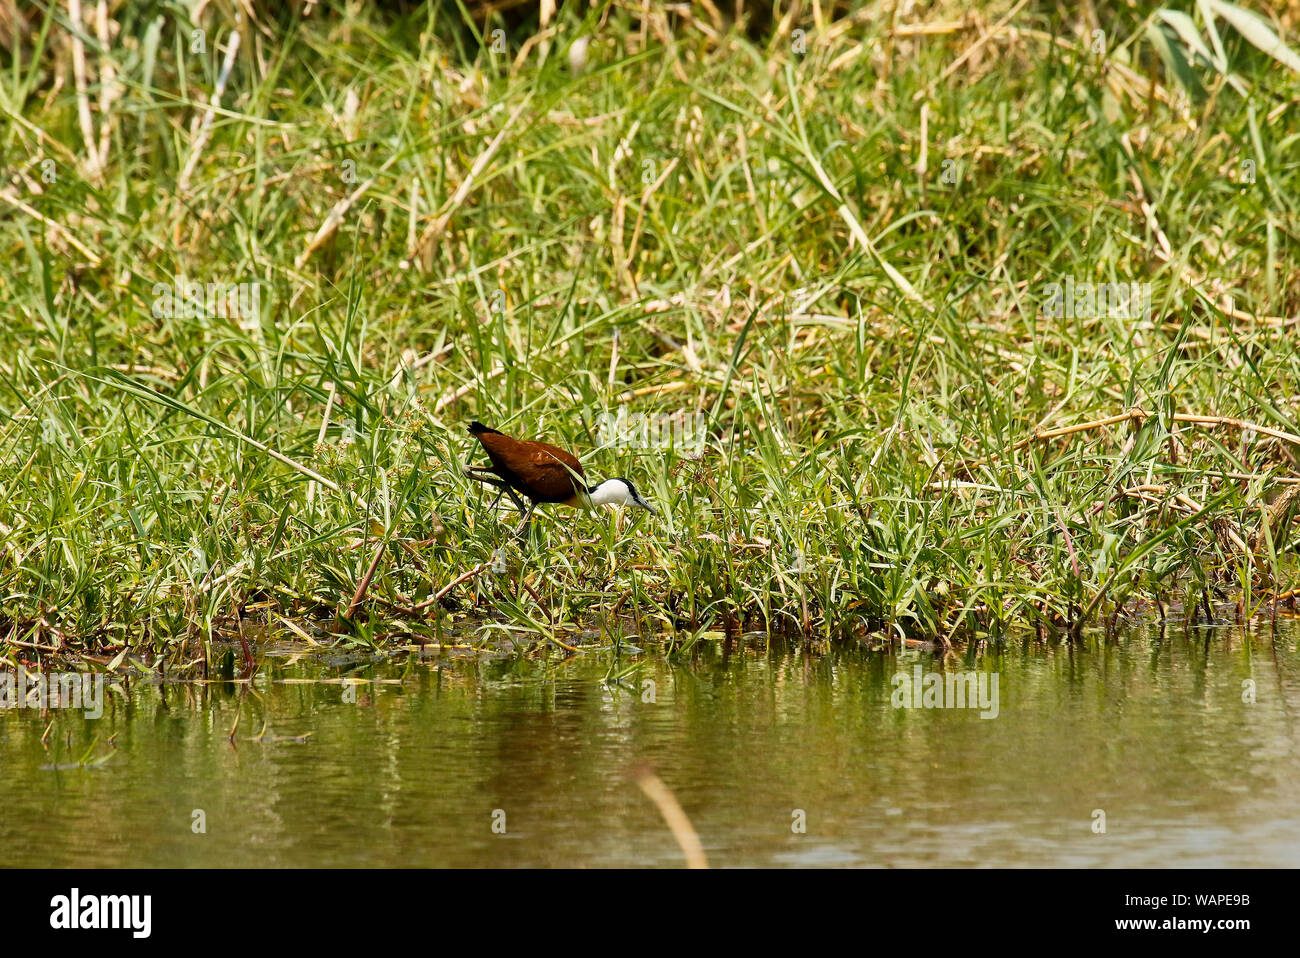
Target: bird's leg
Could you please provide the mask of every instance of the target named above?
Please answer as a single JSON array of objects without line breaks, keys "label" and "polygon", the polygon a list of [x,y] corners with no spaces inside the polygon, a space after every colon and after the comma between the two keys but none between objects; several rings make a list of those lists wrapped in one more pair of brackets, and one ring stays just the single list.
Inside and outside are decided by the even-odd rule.
[{"label": "bird's leg", "polygon": [[508,484],[497,475],[491,467],[474,466],[467,464],[463,466],[462,472],[466,477],[484,484],[497,487],[499,491],[490,508],[495,509],[504,493],[510,492],[518,508],[519,502],[514,496],[513,491],[509,489]]},{"label": "bird's leg", "polygon": [[467,463],[462,467],[462,472],[466,477],[482,483],[496,487],[500,490],[491,507],[495,508],[503,494],[508,494],[520,515],[531,515],[531,510],[527,508],[522,500],[510,485],[496,474],[493,467],[474,466]]},{"label": "bird's leg", "polygon": [[531,503],[524,515],[524,520],[514,534],[515,538],[522,542],[526,542],[526,535],[536,503]]},{"label": "bird's leg", "polygon": [[463,475],[473,480],[487,484],[502,487],[506,485],[504,481],[496,475],[495,471],[492,467],[474,466],[467,463],[462,468]]},{"label": "bird's leg", "polygon": [[503,495],[508,494],[520,515],[524,515],[527,510],[523,502],[520,498],[508,484],[500,483],[500,490],[493,502],[491,508],[495,509]]}]

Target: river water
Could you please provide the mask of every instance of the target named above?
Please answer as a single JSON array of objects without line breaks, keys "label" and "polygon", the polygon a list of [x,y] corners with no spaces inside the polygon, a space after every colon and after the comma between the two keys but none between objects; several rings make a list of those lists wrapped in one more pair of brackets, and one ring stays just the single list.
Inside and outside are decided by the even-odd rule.
[{"label": "river water", "polygon": [[[960,653],[837,650],[811,653],[752,637],[703,644],[679,662],[655,649],[617,656],[605,649],[472,656],[434,650],[393,661],[342,655],[311,657],[270,650],[252,682],[163,682],[143,676],[107,686],[99,718],[72,709],[0,708],[0,831],[6,866],[679,866],[680,845],[629,772],[647,764],[677,798],[713,866],[1300,866],[1299,629],[1293,621],[1249,627],[1134,626],[1112,638],[1092,634],[1076,645],[1019,639]],[[921,707],[901,682],[933,673],[958,675],[998,696],[995,708]]]}]

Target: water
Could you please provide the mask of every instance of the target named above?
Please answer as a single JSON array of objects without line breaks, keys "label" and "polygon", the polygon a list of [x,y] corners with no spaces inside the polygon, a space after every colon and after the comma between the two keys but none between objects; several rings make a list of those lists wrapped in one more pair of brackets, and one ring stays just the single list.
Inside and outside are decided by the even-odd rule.
[{"label": "water", "polygon": [[[0,833],[7,865],[60,866],[678,866],[683,856],[659,811],[628,774],[647,761],[685,809],[713,866],[1300,866],[1298,715],[1300,711],[1300,627],[1262,623],[1252,629],[1135,628],[1114,641],[1095,636],[1076,647],[1016,641],[980,655],[767,649],[759,642],[713,643],[678,664],[655,652],[619,659],[618,668],[642,663],[621,689],[604,682],[614,657],[594,650],[563,659],[549,652],[490,658],[445,654],[345,669],[316,659],[270,654],[254,684],[132,682],[128,690],[108,691],[102,719],[70,711],[0,710]],[[894,674],[972,669],[998,675],[999,716],[986,720],[970,709],[901,709],[891,706]],[[378,681],[346,690],[343,675]],[[1243,702],[1245,680],[1254,680],[1255,703]],[[1105,813],[1105,834],[1094,833],[1096,809]],[[207,832],[195,833],[196,811],[201,809]]]}]

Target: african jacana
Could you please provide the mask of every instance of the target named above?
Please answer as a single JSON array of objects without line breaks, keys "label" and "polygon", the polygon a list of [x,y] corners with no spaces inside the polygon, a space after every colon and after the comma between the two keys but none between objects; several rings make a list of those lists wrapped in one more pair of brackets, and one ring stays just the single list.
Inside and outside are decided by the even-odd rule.
[{"label": "african jacana", "polygon": [[[657,511],[641,496],[630,481],[621,477],[611,478],[592,486],[587,486],[582,466],[574,455],[558,447],[543,442],[517,439],[485,426],[473,420],[467,429],[482,445],[492,463],[490,467],[466,465],[463,472],[469,478],[498,487],[510,495],[524,519],[516,535],[523,535],[538,503],[553,503],[576,507],[592,508],[603,505],[635,506],[656,515]],[[520,495],[531,501],[526,509]]]}]

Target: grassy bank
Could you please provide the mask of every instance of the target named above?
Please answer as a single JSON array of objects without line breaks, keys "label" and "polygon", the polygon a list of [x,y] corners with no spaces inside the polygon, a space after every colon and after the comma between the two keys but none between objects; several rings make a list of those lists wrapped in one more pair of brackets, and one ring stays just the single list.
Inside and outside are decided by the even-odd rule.
[{"label": "grassy bank", "polygon": [[[1248,613],[1298,584],[1289,499],[1300,441],[1298,72],[1248,42],[1228,18],[1194,27],[1220,65],[1184,62],[1177,23],[1138,3],[1090,20],[1047,4],[935,4],[904,15],[888,3],[835,19],[805,7],[757,38],[710,16],[638,19],[633,3],[565,10],[543,30],[475,20],[439,3],[396,14],[343,3],[237,28],[215,7],[192,25],[176,5],[123,5],[71,32],[66,7],[54,8],[0,56],[0,248],[0,650],[11,656],[68,648],[106,657],[163,650],[180,666],[251,622],[280,630],[322,622],[354,643],[438,637],[473,615],[563,639],[563,625],[616,620],[688,634],[732,619],[824,638],[878,634],[964,641],[1030,621],[1067,627],[1104,620],[1135,600],[1175,602],[1230,588]],[[543,511],[524,549],[507,541],[513,522],[459,467],[482,456],[463,427],[470,419],[579,450],[590,476],[627,475],[664,512],[660,519]],[[635,422],[674,414],[702,427],[673,448],[639,448],[605,428],[619,408]],[[1119,310],[1088,287],[1135,293]],[[187,282],[203,284],[202,304],[186,310]],[[1282,33],[1295,48],[1296,8]]]}]

